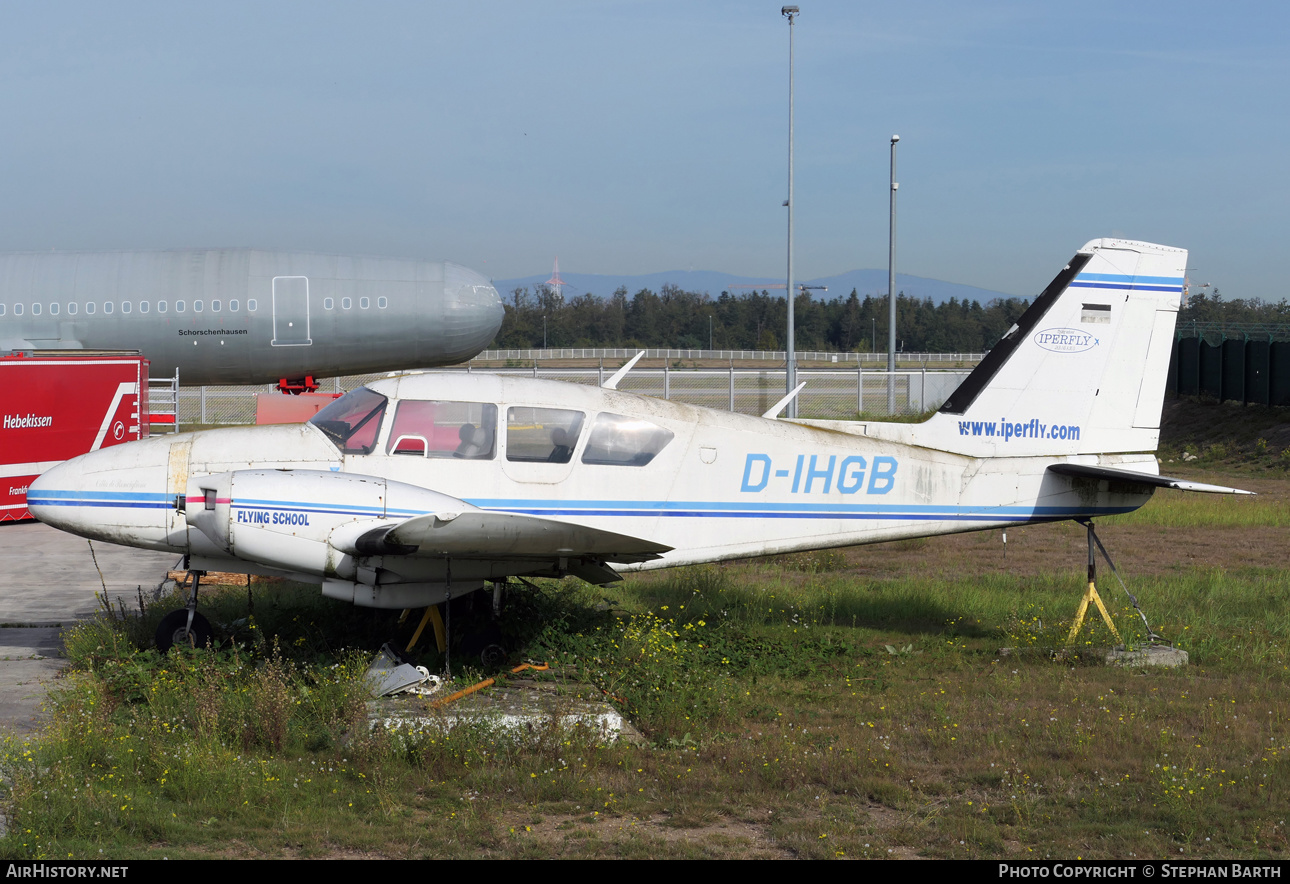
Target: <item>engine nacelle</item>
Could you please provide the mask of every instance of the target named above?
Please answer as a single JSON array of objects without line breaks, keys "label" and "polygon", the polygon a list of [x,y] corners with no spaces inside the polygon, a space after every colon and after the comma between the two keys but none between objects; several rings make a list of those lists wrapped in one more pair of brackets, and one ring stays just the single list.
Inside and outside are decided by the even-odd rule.
[{"label": "engine nacelle", "polygon": [[422,488],[377,477],[325,471],[283,470],[243,470],[189,479],[184,512],[189,526],[199,530],[224,552],[241,559],[282,570],[369,583],[376,582],[375,569],[361,566],[359,560],[368,553],[359,541],[373,530],[377,533],[414,516],[430,513],[459,513],[472,507],[458,499]]}]

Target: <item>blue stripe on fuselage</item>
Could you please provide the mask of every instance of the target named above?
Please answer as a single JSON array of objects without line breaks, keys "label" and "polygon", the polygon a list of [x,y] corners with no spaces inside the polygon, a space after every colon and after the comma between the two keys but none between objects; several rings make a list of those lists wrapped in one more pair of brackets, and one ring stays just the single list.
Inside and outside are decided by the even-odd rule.
[{"label": "blue stripe on fuselage", "polygon": [[[560,501],[521,499],[480,499],[466,502],[487,511],[543,516],[704,518],[956,521],[1051,521],[1079,516],[1116,514],[1134,511],[1135,507],[1114,507],[1080,508],[1049,506],[987,506],[864,504],[715,502],[699,501],[636,501],[606,500]],[[137,508],[169,508],[174,500],[165,494],[62,491],[50,490],[28,499],[29,505]],[[384,510],[379,507],[349,506],[322,506],[314,502],[258,500],[235,500],[230,506],[235,509],[270,508],[283,511],[341,516],[407,518],[427,514],[416,510]]]}]

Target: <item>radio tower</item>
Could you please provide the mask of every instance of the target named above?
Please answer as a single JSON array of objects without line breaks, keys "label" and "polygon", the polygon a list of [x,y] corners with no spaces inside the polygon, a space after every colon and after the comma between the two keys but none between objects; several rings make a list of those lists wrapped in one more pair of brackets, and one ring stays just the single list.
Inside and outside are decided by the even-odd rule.
[{"label": "radio tower", "polygon": [[559,274],[558,255],[555,259],[553,269],[553,275],[545,284],[553,288],[556,298],[560,298],[562,294],[561,290],[564,283]]}]

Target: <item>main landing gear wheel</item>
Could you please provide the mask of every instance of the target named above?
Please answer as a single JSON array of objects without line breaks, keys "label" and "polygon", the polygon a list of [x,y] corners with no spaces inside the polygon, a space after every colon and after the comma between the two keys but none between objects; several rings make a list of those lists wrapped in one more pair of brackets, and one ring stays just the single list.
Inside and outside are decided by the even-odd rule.
[{"label": "main landing gear wheel", "polygon": [[480,660],[486,670],[497,669],[501,668],[506,662],[507,658],[507,652],[502,644],[492,643],[485,646],[479,654]]},{"label": "main landing gear wheel", "polygon": [[155,635],[156,647],[163,653],[167,652],[172,646],[182,644],[197,648],[205,648],[211,643],[213,633],[208,620],[202,614],[194,612],[190,629],[188,625],[188,609],[180,609],[168,613],[161,621]]}]

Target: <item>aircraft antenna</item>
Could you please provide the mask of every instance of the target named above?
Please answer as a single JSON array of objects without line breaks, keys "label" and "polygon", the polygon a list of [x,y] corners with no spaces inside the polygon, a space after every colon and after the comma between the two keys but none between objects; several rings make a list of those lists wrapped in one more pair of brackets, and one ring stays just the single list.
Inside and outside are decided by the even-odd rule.
[{"label": "aircraft antenna", "polygon": [[644,355],[646,351],[640,350],[611,377],[602,384],[602,388],[613,390],[617,389],[618,384]]},{"label": "aircraft antenna", "polygon": [[795,388],[762,415],[766,419],[777,419],[778,414],[791,402],[796,398],[799,392],[803,389],[806,383],[801,381]]}]

